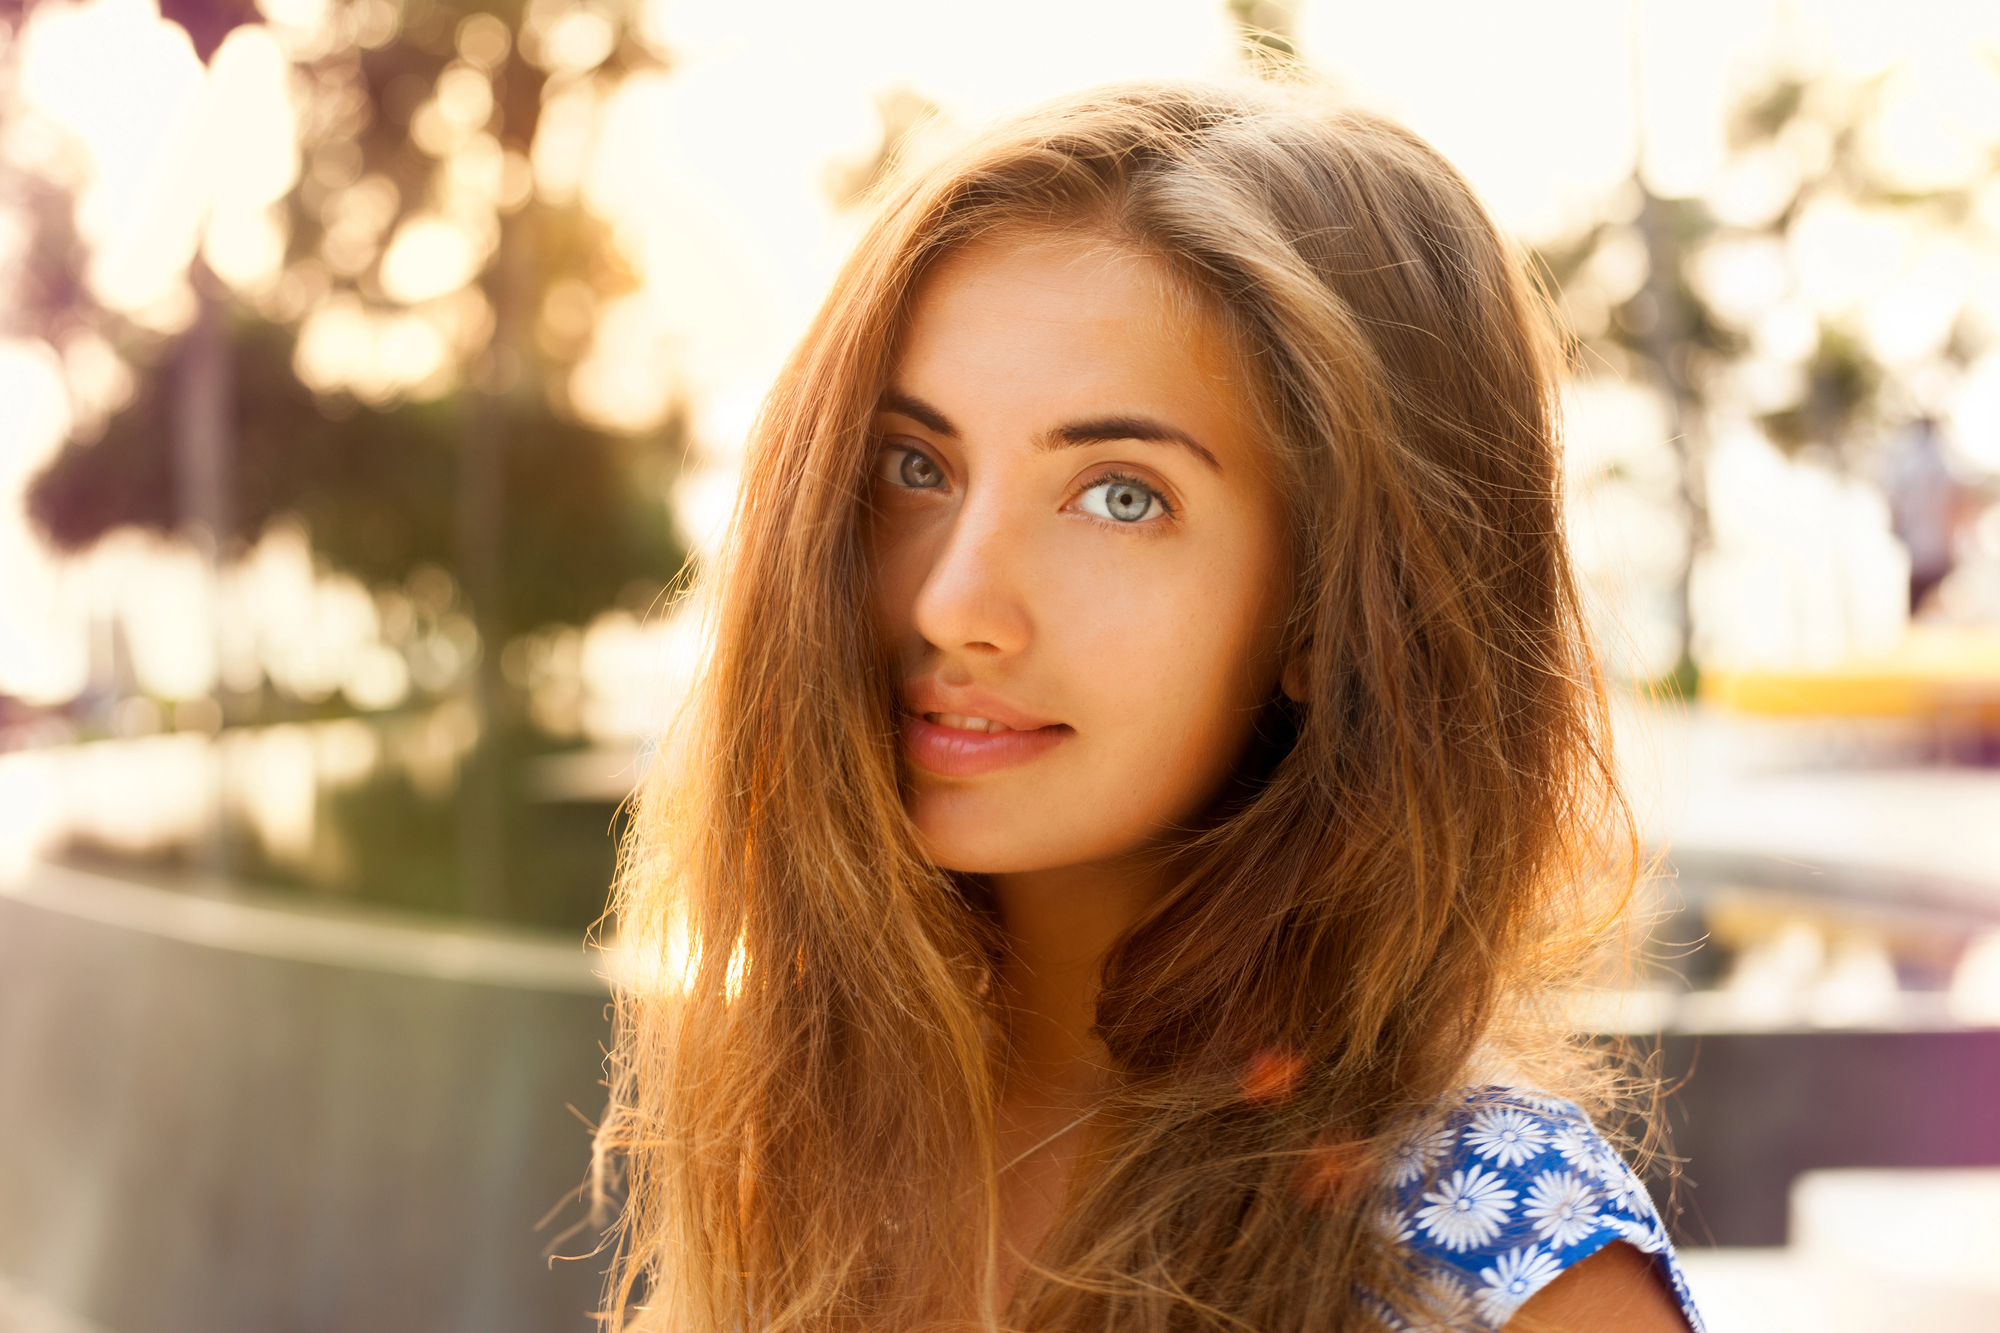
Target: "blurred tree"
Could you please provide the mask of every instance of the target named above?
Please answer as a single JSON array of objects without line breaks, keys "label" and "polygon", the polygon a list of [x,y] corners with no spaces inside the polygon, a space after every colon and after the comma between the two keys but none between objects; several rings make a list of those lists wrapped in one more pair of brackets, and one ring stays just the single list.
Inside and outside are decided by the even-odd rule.
[{"label": "blurred tree", "polygon": [[[1689,258],[1715,230],[1716,222],[1701,199],[1662,199],[1636,171],[1626,187],[1632,201],[1626,219],[1604,219],[1565,243],[1537,251],[1534,264],[1555,291],[1564,294],[1572,358],[1649,380],[1659,390],[1675,460],[1677,497],[1688,534],[1672,587],[1672,613],[1680,650],[1671,671],[1654,688],[1675,698],[1691,694],[1695,682],[1689,590],[1694,560],[1706,540],[1707,506],[1702,467],[1707,392],[1713,376],[1743,349],[1742,340],[1718,319],[1690,280]],[[1615,258],[1630,254],[1639,260],[1640,282],[1627,281],[1593,312],[1578,319],[1579,295],[1590,296],[1602,269],[1632,266]]]},{"label": "blurred tree", "polygon": [[[1845,98],[1813,99],[1811,85],[1796,77],[1779,77],[1740,104],[1730,126],[1730,148],[1740,155],[1783,146],[1790,131],[1824,146],[1767,221],[1731,229],[1730,240],[1761,235],[1782,240],[1790,235],[1815,200],[1838,200],[1862,208],[1881,208],[1918,214],[1966,214],[1970,201],[1963,190],[1909,190],[1888,179],[1864,147],[1865,131],[1877,110],[1883,80],[1877,79]],[[1812,446],[1825,449],[1840,467],[1862,462],[1855,454],[1879,438],[1879,393],[1888,377],[1854,326],[1821,320],[1806,358],[1797,402],[1762,413],[1759,419],[1772,443],[1790,455]]]},{"label": "blurred tree", "polygon": [[[521,9],[459,9],[413,0],[393,38],[341,43],[300,65],[307,169],[287,200],[288,262],[273,291],[230,302],[237,533],[245,539],[283,512],[305,517],[316,548],[333,563],[375,583],[400,580],[417,561],[451,568],[469,590],[481,580],[464,567],[483,557],[467,547],[460,474],[465,454],[492,454],[502,486],[503,566],[481,609],[499,642],[551,620],[584,620],[637,578],[666,583],[681,563],[658,484],[681,446],[677,420],[633,439],[590,427],[566,409],[565,374],[589,338],[590,299],[630,286],[603,226],[576,204],[552,205],[532,197],[528,180],[494,182],[516,196],[495,201],[489,259],[468,289],[474,336],[465,340],[442,398],[422,386],[301,383],[297,325],[347,298],[369,315],[400,313],[409,303],[384,290],[384,243],[404,222],[452,212],[439,181],[462,163],[433,155],[412,131],[440,87],[473,71],[462,46],[490,61],[491,111],[465,139],[489,134],[502,153],[499,174],[526,173],[548,73],[520,55]],[[34,485],[31,511],[55,545],[77,551],[121,524],[172,530],[187,519],[172,487],[172,399],[187,345],[150,339],[100,312],[89,312],[140,365],[136,393],[98,439],[74,439]],[[81,256],[66,225],[38,227],[41,319],[79,319]],[[209,56],[232,25],[257,16],[248,4],[184,1],[165,7]],[[630,43],[613,46],[595,73],[615,79],[619,66],[655,59]],[[553,292],[582,327],[536,329]],[[359,202],[388,203],[363,227],[352,224]]]},{"label": "blurred tree", "polygon": [[1838,324],[1820,327],[1813,349],[1803,365],[1804,394],[1797,404],[1761,414],[1759,420],[1771,442],[1786,454],[1794,454],[1811,445],[1823,445],[1844,462],[1854,427],[1870,414],[1885,375],[1859,338]]},{"label": "blurred tree", "polygon": [[[401,583],[419,563],[458,568],[454,499],[459,451],[467,426],[469,394],[375,410],[326,413],[292,373],[293,339],[286,329],[260,320],[240,319],[231,331],[236,387],[237,512],[243,531],[254,532],[287,514],[302,518],[319,554],[371,585]],[[560,417],[541,398],[523,394],[502,412],[503,564],[491,620],[499,643],[550,622],[581,623],[613,604],[635,579],[666,583],[682,560],[645,465],[658,440],[624,441]],[[63,550],[81,550],[115,527],[130,525],[171,532],[180,520],[163,422],[169,418],[182,343],[142,375],[132,406],[114,417],[99,440],[71,445],[36,482],[33,511],[51,541]]]},{"label": "blurred tree", "polygon": [[[664,500],[684,434],[675,415],[635,433],[598,428],[578,415],[567,394],[570,372],[589,347],[595,309],[633,284],[604,225],[572,198],[538,191],[532,160],[545,105],[563,93],[605,87],[664,58],[632,32],[622,12],[585,0],[535,0],[463,6],[440,0],[339,0],[290,26],[269,20],[290,54],[303,168],[275,218],[284,252],[276,271],[228,285],[197,260],[191,278],[201,307],[186,333],[164,337],[92,302],[63,182],[7,170],[0,184],[35,220],[20,319],[58,346],[77,329],[103,337],[133,369],[130,403],[106,422],[86,421],[31,488],[30,514],[58,548],[80,551],[121,525],[173,531],[199,521],[226,560],[278,516],[302,518],[319,558],[374,585],[398,585],[427,565],[451,571],[485,647],[468,688],[486,739],[464,770],[458,798],[458,905],[478,912],[547,916],[528,899],[543,890],[507,862],[522,860],[518,762],[537,746],[498,664],[507,641],[550,622],[585,623],[632,587],[670,584],[684,561]],[[234,28],[261,17],[248,0],[164,0],[205,62]],[[189,432],[209,434],[217,496],[204,503],[186,478]],[[230,701],[232,719],[324,706],[286,705],[269,691]],[[587,899],[600,899],[609,860],[593,852]]]},{"label": "blurred tree", "polygon": [[[1577,362],[1652,381],[1660,389],[1679,470],[1679,497],[1688,538],[1673,592],[1682,649],[1679,663],[1662,686],[1675,693],[1691,686],[1689,574],[1708,537],[1704,472],[1707,424],[1720,406],[1748,414],[1774,446],[1789,456],[1811,451],[1842,471],[1859,470],[1898,418],[1920,417],[1929,409],[1907,393],[1908,376],[1889,373],[1852,314],[1830,319],[1794,293],[1783,298],[1808,322],[1802,347],[1782,354],[1772,349],[1743,303],[1715,259],[1742,256],[1779,270],[1773,290],[1790,291],[1799,281],[1796,246],[1800,224],[1818,207],[1901,217],[1941,233],[1964,229],[1978,184],[1917,188],[1894,180],[1869,138],[1881,114],[1885,76],[1860,82],[1780,68],[1739,102],[1728,125],[1730,157],[1710,198],[1662,198],[1637,171],[1604,218],[1563,242],[1540,250],[1535,260],[1559,296]],[[1946,364],[1962,369],[1984,342],[1962,319],[1941,354]],[[1789,386],[1772,402],[1769,385]]]}]

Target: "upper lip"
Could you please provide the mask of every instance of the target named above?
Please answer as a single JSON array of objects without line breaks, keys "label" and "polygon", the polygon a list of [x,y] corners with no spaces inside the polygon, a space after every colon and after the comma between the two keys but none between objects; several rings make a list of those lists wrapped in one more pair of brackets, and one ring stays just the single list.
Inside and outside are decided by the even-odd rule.
[{"label": "upper lip", "polygon": [[905,710],[916,715],[946,713],[986,719],[1017,731],[1027,731],[1060,724],[1024,712],[978,689],[949,687],[929,678],[906,684],[900,695]]}]

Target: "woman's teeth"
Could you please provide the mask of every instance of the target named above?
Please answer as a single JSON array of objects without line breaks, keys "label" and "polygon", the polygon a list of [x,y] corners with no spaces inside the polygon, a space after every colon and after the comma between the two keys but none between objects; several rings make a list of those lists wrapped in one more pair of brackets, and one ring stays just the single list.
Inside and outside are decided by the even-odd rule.
[{"label": "woman's teeth", "polygon": [[1006,725],[987,719],[940,712],[924,714],[926,719],[936,725],[951,729],[985,733],[996,733],[1012,730]]}]

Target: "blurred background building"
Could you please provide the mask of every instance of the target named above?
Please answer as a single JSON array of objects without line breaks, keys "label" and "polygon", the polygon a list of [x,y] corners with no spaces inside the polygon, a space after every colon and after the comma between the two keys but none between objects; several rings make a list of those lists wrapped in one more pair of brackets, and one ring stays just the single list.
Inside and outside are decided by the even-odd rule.
[{"label": "blurred background building", "polygon": [[646,0],[13,0],[0,4],[0,1330],[584,1329],[598,1278],[582,1208],[606,985],[583,939],[603,910],[626,796],[699,648],[681,595],[717,543],[758,399],[888,176],[944,136],[1035,98],[1122,76],[1240,74],[1317,81],[1406,120],[1461,166],[1543,275],[1573,341],[1565,424],[1572,535],[1618,691],[1624,760],[1663,875],[1651,890],[1647,965],[1577,999],[1580,1028],[1641,1042],[1673,1083],[1673,1153],[1655,1165],[1716,1329],[2000,1329],[2000,457],[2000,12],[1985,4],[1717,0],[1382,6],[1320,0],[1019,0],[1014,4]]}]

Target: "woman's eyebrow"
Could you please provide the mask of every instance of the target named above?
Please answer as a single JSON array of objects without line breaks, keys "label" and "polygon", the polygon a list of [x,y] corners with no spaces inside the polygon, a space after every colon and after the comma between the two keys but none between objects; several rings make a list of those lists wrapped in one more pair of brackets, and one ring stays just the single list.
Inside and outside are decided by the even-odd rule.
[{"label": "woman's eyebrow", "polygon": [[[1112,441],[1125,440],[1173,444],[1186,448],[1219,473],[1222,469],[1214,454],[1185,431],[1150,418],[1130,415],[1114,415],[1061,425],[1048,431],[1039,442],[1043,449],[1071,448]],[[906,416],[944,438],[959,439],[958,429],[939,409],[914,395],[893,388],[884,392],[877,410]]]},{"label": "woman's eyebrow", "polygon": [[1044,449],[1070,448],[1111,441],[1124,440],[1174,444],[1189,450],[1218,472],[1222,470],[1216,456],[1193,437],[1180,429],[1146,417],[1118,415],[1077,422],[1054,428],[1041,441]]},{"label": "woman's eyebrow", "polygon": [[959,434],[953,423],[939,410],[924,400],[898,390],[890,389],[884,393],[878,404],[878,411],[896,413],[910,418],[939,435],[956,441]]}]

